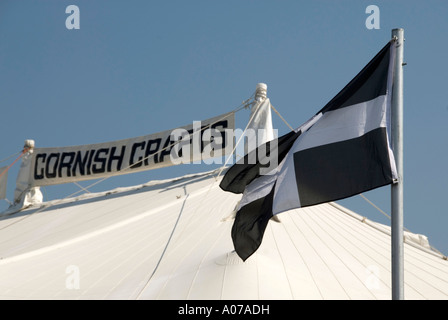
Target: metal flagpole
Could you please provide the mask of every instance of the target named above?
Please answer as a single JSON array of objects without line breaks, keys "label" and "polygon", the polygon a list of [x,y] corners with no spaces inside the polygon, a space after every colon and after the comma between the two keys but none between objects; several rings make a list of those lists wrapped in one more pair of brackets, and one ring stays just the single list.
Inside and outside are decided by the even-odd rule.
[{"label": "metal flagpole", "polygon": [[404,31],[402,28],[392,29],[392,36],[395,40],[396,52],[396,56],[394,70],[391,125],[392,145],[397,168],[398,178],[398,183],[392,184],[391,189],[391,244],[392,254],[391,258],[392,262],[392,300],[404,300],[404,263],[403,240],[403,63]]}]

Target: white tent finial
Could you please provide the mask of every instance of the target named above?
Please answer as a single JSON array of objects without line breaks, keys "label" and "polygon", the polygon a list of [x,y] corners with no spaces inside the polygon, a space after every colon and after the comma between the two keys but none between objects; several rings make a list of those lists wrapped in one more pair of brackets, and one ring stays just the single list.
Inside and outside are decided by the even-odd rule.
[{"label": "white tent finial", "polygon": [[30,139],[26,139],[28,140],[25,140],[24,147],[26,149],[33,149],[35,146],[35,141]]},{"label": "white tent finial", "polygon": [[248,125],[246,133],[245,133],[248,139],[245,148],[245,154],[246,154],[263,144],[274,139],[274,134],[272,122],[271,110],[271,106],[269,98],[267,98],[267,85],[263,83],[258,83],[256,87],[255,102],[251,109],[250,123]]},{"label": "white tent finial", "polygon": [[258,83],[256,87],[255,98],[255,100],[259,102],[265,100],[267,96],[267,85],[264,83]]}]

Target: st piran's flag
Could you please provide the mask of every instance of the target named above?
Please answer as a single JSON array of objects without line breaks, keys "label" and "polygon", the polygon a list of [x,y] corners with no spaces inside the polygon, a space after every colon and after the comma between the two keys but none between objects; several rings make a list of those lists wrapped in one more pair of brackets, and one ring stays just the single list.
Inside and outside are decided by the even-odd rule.
[{"label": "st piran's flag", "polygon": [[[269,142],[263,147],[269,151],[263,158],[255,148],[256,161],[248,161],[252,154],[248,154],[229,169],[219,185],[223,190],[235,193],[244,193],[238,206],[232,230],[232,238],[235,250],[242,260],[247,260],[259,247],[269,220],[276,214],[295,208],[299,208],[342,199],[376,188],[393,183],[397,180],[395,161],[390,144],[390,110],[392,90],[395,42],[392,40],[328,103],[308,121],[295,130],[274,140],[276,143]],[[268,174],[261,174],[260,170],[266,162],[266,157],[277,155],[278,166]]]}]

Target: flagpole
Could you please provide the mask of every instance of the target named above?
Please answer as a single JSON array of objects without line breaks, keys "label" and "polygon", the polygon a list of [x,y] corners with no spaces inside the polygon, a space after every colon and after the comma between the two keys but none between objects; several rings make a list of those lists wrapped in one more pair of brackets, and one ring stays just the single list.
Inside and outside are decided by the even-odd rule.
[{"label": "flagpole", "polygon": [[398,182],[391,185],[391,225],[392,275],[392,300],[404,300],[404,263],[403,240],[403,69],[404,30],[402,28],[392,29],[392,38],[396,39],[395,43],[396,49],[393,84],[391,125],[392,145],[397,168],[398,178]]}]

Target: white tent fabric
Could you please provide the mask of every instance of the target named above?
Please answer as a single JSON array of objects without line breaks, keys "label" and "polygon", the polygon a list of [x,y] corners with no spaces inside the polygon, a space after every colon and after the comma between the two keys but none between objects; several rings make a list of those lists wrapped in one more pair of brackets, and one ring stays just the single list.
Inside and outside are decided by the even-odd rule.
[{"label": "white tent fabric", "polygon": [[[233,221],[230,217],[241,196],[220,190],[216,171],[150,183],[132,188],[118,189],[106,193],[85,195],[77,198],[46,203],[0,219],[0,299],[9,299],[387,299],[391,299],[390,260],[390,227],[370,221],[334,203],[330,203],[286,212],[279,215],[280,222],[270,221],[260,250],[244,263],[234,254],[230,233]],[[405,244],[405,299],[448,299],[448,261],[440,254],[431,250],[422,236],[407,233]]]}]

